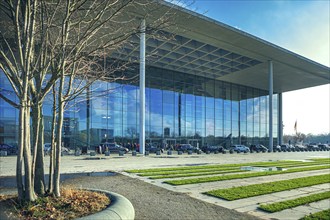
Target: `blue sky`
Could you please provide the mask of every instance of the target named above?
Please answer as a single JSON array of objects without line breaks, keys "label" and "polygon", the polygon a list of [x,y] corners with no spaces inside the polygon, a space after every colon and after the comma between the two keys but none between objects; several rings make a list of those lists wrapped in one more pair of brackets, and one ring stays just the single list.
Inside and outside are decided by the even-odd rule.
[{"label": "blue sky", "polygon": [[[186,3],[190,9],[206,16],[234,27],[275,44],[299,54],[329,67],[330,65],[330,58],[329,54],[330,48],[330,0],[288,0],[284,1],[262,0],[255,1],[249,0],[234,0],[230,1],[220,0],[196,0],[190,5],[189,1]],[[330,98],[330,84],[286,93],[283,94],[283,121],[285,134],[294,134],[294,122],[297,121],[298,132],[318,134],[330,132],[330,120],[329,116]]]}]

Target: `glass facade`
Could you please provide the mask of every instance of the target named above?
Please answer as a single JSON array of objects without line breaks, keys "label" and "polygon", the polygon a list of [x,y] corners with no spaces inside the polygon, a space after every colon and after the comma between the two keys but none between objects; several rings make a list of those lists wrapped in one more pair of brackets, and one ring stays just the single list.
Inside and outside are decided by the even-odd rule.
[{"label": "glass facade", "polygon": [[[173,144],[184,143],[201,146],[205,144],[226,146],[239,143],[247,145],[259,143],[268,146],[268,104],[269,100],[267,91],[248,87],[195,75],[171,71],[153,67],[146,67],[146,142],[153,142]],[[87,89],[83,96],[71,101],[66,107],[63,132],[64,145],[72,149],[83,146],[94,146],[106,140],[121,143],[133,142],[138,143],[139,133],[139,87],[137,82],[118,81],[114,82],[97,81]],[[18,111],[0,98],[0,143],[17,145],[18,125]],[[43,113],[45,121],[45,142],[50,142],[50,136],[52,109],[52,98],[49,94],[44,103]],[[12,100],[16,98],[4,74],[1,72],[0,80],[1,86],[1,93]],[[277,144],[277,124],[278,110],[277,95],[273,94],[273,130],[274,144]],[[138,75],[138,72],[125,74],[134,76]]]}]

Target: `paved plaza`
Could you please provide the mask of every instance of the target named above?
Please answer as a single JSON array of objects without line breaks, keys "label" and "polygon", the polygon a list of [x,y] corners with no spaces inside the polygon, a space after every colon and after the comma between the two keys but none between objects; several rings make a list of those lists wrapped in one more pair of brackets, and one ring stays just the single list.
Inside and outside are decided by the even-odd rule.
[{"label": "paved plaza", "polygon": [[[315,158],[329,158],[330,151],[319,151],[317,152],[292,152],[262,153],[234,154],[208,154],[178,155],[174,151],[172,156],[164,154],[160,155],[152,154],[148,156],[133,156],[129,154],[122,156],[115,154],[109,156],[99,155],[94,156],[84,155],[78,156],[68,155],[62,157],[61,173],[66,174],[75,174],[87,173],[90,175],[102,175],[103,172],[114,171],[130,177],[138,179],[150,184],[164,188],[172,191],[186,194],[194,198],[240,212],[249,214],[264,219],[298,219],[309,213],[314,213],[325,209],[330,208],[330,199],[309,204],[308,206],[302,206],[270,214],[257,209],[258,203],[265,203],[290,199],[299,197],[313,193],[321,192],[330,189],[330,184],[324,184],[281,192],[232,201],[227,201],[202,194],[204,192],[215,189],[269,182],[329,173],[330,169],[268,176],[205,183],[177,186],[173,186],[162,183],[167,179],[153,180],[133,174],[126,173],[125,170],[132,169],[158,168],[184,166],[240,163],[285,160],[307,160]],[[0,177],[15,176],[16,157],[12,156],[0,157]],[[48,168],[48,157],[45,158],[47,162],[45,166],[47,172]],[[6,183],[2,182],[0,188]]]}]

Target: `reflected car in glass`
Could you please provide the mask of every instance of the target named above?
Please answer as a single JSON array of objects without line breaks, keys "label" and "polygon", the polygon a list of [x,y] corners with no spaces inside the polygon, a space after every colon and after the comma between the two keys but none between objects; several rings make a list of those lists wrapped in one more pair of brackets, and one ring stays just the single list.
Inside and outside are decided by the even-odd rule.
[{"label": "reflected car in glass", "polygon": [[307,147],[308,150],[319,150],[319,148],[317,144],[315,143],[310,143]]},{"label": "reflected car in glass", "polygon": [[295,150],[300,151],[304,151],[308,148],[301,144],[297,144],[293,147],[295,147]]},{"label": "reflected car in glass", "polygon": [[7,153],[7,155],[16,155],[18,151],[17,147],[11,146],[13,145],[5,144],[0,144],[0,151],[6,151]]},{"label": "reflected car in glass", "polygon": [[177,151],[188,152],[186,151],[191,151],[196,152],[201,150],[197,147],[195,147],[189,144],[180,144],[177,150]]},{"label": "reflected car in glass", "polygon": [[268,150],[266,147],[260,144],[255,144],[257,145],[250,145],[250,151],[263,152],[267,152]]},{"label": "reflected car in glass", "polygon": [[107,150],[112,153],[117,152],[118,154],[120,150],[121,151],[125,153],[128,153],[129,151],[129,149],[121,146],[122,145],[119,145],[115,143],[102,143],[101,145],[103,153],[104,152],[108,151]]},{"label": "reflected car in glass", "polygon": [[148,153],[156,153],[157,151],[161,151],[163,154],[164,150],[155,144],[151,143],[152,144],[146,144],[145,150],[148,151],[150,152]]},{"label": "reflected car in glass", "polygon": [[293,149],[294,149],[296,148],[292,145],[286,144],[282,144],[281,146],[281,150],[284,151],[289,151]]},{"label": "reflected car in glass", "polygon": [[203,146],[201,149],[202,151],[206,153],[207,152],[223,152],[224,150],[225,149],[221,146]]},{"label": "reflected car in glass", "polygon": [[319,144],[318,147],[320,150],[330,150],[330,146],[326,144]]},{"label": "reflected car in glass", "polygon": [[240,153],[241,152],[247,153],[251,151],[250,150],[247,146],[243,145],[235,145],[231,146],[230,150]]},{"label": "reflected car in glass", "polygon": [[[49,155],[51,152],[52,147],[51,143],[45,143],[44,146],[44,153],[45,155]],[[70,149],[69,149],[65,147],[61,147],[61,153],[64,155],[66,155],[70,153]]]}]

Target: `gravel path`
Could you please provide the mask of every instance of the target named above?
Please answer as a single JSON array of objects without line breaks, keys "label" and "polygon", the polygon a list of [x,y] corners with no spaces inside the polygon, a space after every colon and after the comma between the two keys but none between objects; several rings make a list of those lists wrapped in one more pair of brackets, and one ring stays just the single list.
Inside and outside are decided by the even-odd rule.
[{"label": "gravel path", "polygon": [[258,219],[256,217],[218,206],[195,199],[185,194],[170,191],[144,182],[140,180],[131,178],[117,173],[115,176],[92,177],[88,176],[65,180],[65,185],[72,185],[76,187],[90,188],[94,188],[106,190],[121,194],[131,201],[135,209],[136,215],[135,219],[140,220],[144,219],[149,220],[172,219],[189,220],[226,219],[224,220],[235,219]]}]

